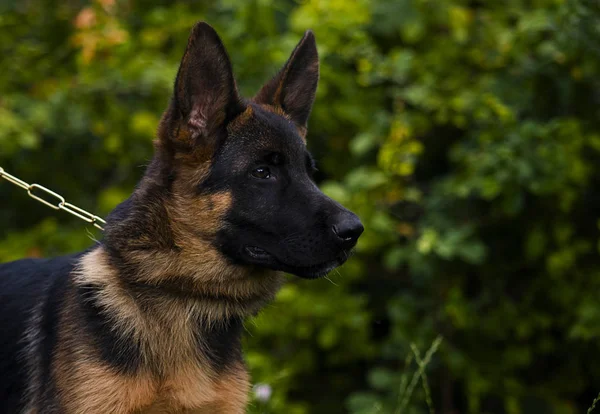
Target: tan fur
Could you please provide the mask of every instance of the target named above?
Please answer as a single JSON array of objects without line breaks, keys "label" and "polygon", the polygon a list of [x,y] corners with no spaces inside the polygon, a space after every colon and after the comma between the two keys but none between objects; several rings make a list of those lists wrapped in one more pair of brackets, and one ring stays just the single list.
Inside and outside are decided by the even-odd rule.
[{"label": "tan fur", "polygon": [[[195,321],[202,318],[207,325],[220,323],[230,316],[246,316],[257,311],[264,302],[272,297],[280,285],[281,277],[278,272],[232,265],[210,244],[232,203],[231,194],[226,192],[200,196],[195,195],[194,188],[203,177],[202,167],[195,169],[182,167],[166,206],[175,249],[142,249],[123,252],[128,262],[136,264],[138,280],[159,285],[167,280],[175,281],[183,277],[192,281],[190,295],[184,297],[166,296],[147,304],[143,311],[120,280],[118,272],[110,265],[107,254],[102,247],[96,248],[82,258],[76,273],[75,284],[99,286],[98,302],[112,314],[116,329],[132,335],[141,346],[142,359],[160,368],[161,378],[154,378],[148,373],[141,373],[133,379],[102,371],[92,365],[88,370],[85,361],[79,361],[76,371],[97,373],[96,379],[92,374],[88,381],[74,384],[69,382],[60,385],[77,397],[72,397],[74,406],[94,406],[95,402],[85,400],[94,397],[84,392],[89,385],[90,389],[116,386],[138,396],[136,403],[126,407],[119,400],[122,394],[114,395],[115,404],[125,410],[134,409],[141,413],[170,412],[243,413],[247,399],[248,381],[245,369],[241,366],[225,375],[217,376],[210,370],[208,361],[198,360],[198,352],[193,330]],[[194,294],[226,297],[233,300],[195,299]],[[138,191],[143,191],[146,184],[142,183]]]},{"label": "tan fur", "polygon": [[[129,377],[113,372],[107,367],[93,362],[82,359],[71,362],[63,362],[57,366],[55,370],[59,392],[59,398],[66,411],[71,414],[129,413],[151,404],[156,394],[156,385],[149,376],[138,375],[134,377]],[[59,352],[58,358],[66,358]]]},{"label": "tan fur", "polygon": [[96,349],[89,339],[81,336],[76,303],[75,290],[68,293],[60,315],[57,336],[57,347],[52,364],[52,372],[56,382],[58,398],[61,404],[69,414],[100,413],[128,413],[151,402],[156,387],[148,374],[140,373],[134,376],[127,376],[114,372],[111,368],[100,363]]},{"label": "tan fur", "polygon": [[304,126],[296,126],[298,133],[306,145],[307,141],[307,137],[306,139],[307,133],[307,128]]},{"label": "tan fur", "polygon": [[242,366],[225,374],[218,378],[208,379],[204,376],[204,372],[198,370],[198,366],[190,366],[182,369],[175,374],[161,382],[157,393],[158,397],[149,405],[143,407],[136,412],[141,414],[170,413],[243,414],[248,400],[249,381],[245,370]]},{"label": "tan fur", "polygon": [[261,108],[267,111],[283,117],[289,120],[289,116],[283,109],[279,104],[272,105],[268,104],[259,104]]},{"label": "tan fur", "polygon": [[[256,312],[264,301],[272,298],[281,285],[281,273],[251,266],[239,266],[230,264],[212,244],[217,231],[221,228],[224,216],[231,207],[233,201],[230,192],[223,192],[198,196],[197,187],[209,172],[209,162],[199,163],[183,155],[178,161],[177,177],[172,186],[171,194],[163,203],[168,215],[167,222],[175,248],[161,249],[140,248],[122,252],[129,263],[135,265],[140,281],[158,284],[170,280],[176,280],[181,277],[194,281],[193,288],[197,293],[224,296],[238,300],[236,307],[226,303],[195,304],[203,309],[202,314],[210,321],[216,321],[226,317],[238,315],[246,315]],[[137,191],[142,194],[152,183],[153,177],[144,177]],[[153,240],[134,240],[137,246],[152,246]],[[95,273],[92,266],[87,266],[89,275]],[[247,111],[245,116],[251,116],[252,111]],[[262,299],[255,301],[247,301],[253,298]]]},{"label": "tan fur", "polygon": [[[247,402],[248,377],[244,367],[240,364],[219,375],[210,370],[208,362],[201,359],[193,335],[193,322],[195,317],[205,312],[211,315],[207,318],[217,324],[217,315],[235,313],[234,309],[210,309],[211,304],[199,304],[192,298],[160,298],[150,316],[147,309],[141,310],[119,281],[117,272],[110,266],[103,248],[98,247],[83,257],[77,273],[76,283],[101,285],[100,303],[113,313],[117,320],[115,328],[133,333],[142,346],[143,360],[159,363],[161,373],[140,372],[130,376],[120,374],[99,363],[94,346],[84,341],[78,336],[77,321],[68,305],[64,308],[59,330],[59,346],[54,367],[61,400],[70,413],[183,413],[243,413]],[[74,303],[75,298],[70,298],[68,304]]]},{"label": "tan fur", "polygon": [[[159,295],[151,301],[145,300],[143,310],[137,299],[130,294],[118,271],[110,263],[107,253],[101,245],[83,256],[74,274],[75,285],[97,287],[97,302],[115,324],[114,329],[132,337],[140,346],[142,361],[155,368],[153,372],[139,372],[130,376],[117,373],[97,362],[95,347],[77,338],[77,320],[70,320],[67,305],[60,329],[60,344],[55,370],[62,401],[70,412],[110,413],[243,413],[247,402],[248,376],[242,364],[219,375],[212,371],[209,363],[198,349],[198,342],[194,335],[199,319],[207,326],[218,324],[233,316],[243,317],[256,312],[265,302],[273,297],[281,283],[281,273],[252,267],[231,265],[211,244],[223,221],[223,216],[231,208],[232,196],[227,192],[198,196],[195,189],[204,176],[203,168],[182,165],[164,207],[168,218],[167,223],[174,247],[168,248],[134,248],[121,251],[125,260],[136,267],[136,281],[159,286],[166,282],[185,282],[186,295]],[[133,242],[135,246],[153,246],[152,236],[145,235]],[[146,177],[137,190],[142,192],[152,184],[153,177]]]},{"label": "tan fur", "polygon": [[247,105],[246,109],[226,126],[228,130],[234,129],[238,129],[244,125],[252,118],[253,114],[253,110],[251,106]]},{"label": "tan fur", "polygon": [[272,298],[281,285],[281,273],[249,266],[231,265],[212,244],[214,238],[222,223],[223,216],[229,209],[232,203],[231,194],[226,192],[197,197],[195,188],[201,179],[202,172],[187,171],[182,167],[179,178],[173,183],[172,193],[165,206],[169,217],[168,221],[176,249],[141,249],[124,253],[129,262],[135,264],[138,269],[138,276],[141,281],[159,284],[168,280],[176,280],[183,275],[186,279],[194,281],[193,287],[196,293],[225,296],[239,300],[239,307],[224,303],[205,304],[197,305],[205,307],[203,314],[210,320],[218,320],[222,318],[237,315],[246,315],[257,311],[260,303],[246,301],[254,297],[268,299]]},{"label": "tan fur", "polygon": [[[232,201],[231,194],[227,192],[212,194],[202,197],[198,197],[194,192],[190,192],[192,185],[188,184],[196,182],[193,177],[186,177],[187,174],[175,181],[173,188],[173,196],[167,208],[169,215],[172,220],[172,228],[177,237],[184,243],[190,242],[187,236],[191,233],[200,231],[204,238],[213,237],[220,228],[222,222],[222,218],[231,205]],[[205,251],[199,250],[198,254],[205,254]],[[197,176],[203,173],[197,172]]]},{"label": "tan fur", "polygon": [[[291,121],[290,117],[283,109],[279,104],[271,105],[262,103],[259,104],[261,108],[267,111],[283,117]],[[307,127],[299,126],[294,123],[294,125],[298,133],[303,140],[306,145],[306,141]]]},{"label": "tan fur", "polygon": [[[125,332],[131,332],[146,346],[147,358],[163,359],[169,356],[172,361],[163,361],[167,365],[190,357],[189,352],[195,352],[192,334],[189,323],[195,317],[204,319],[207,324],[216,324],[225,318],[233,316],[246,316],[255,311],[262,303],[243,304],[244,300],[255,297],[271,297],[280,286],[281,278],[277,272],[263,272],[236,274],[232,266],[224,265],[220,257],[207,258],[197,257],[205,261],[198,263],[196,269],[182,258],[180,263],[173,262],[181,259],[174,256],[170,262],[167,254],[148,253],[147,258],[148,262],[146,276],[148,281],[154,280],[159,284],[160,270],[170,270],[174,273],[163,273],[167,276],[178,274],[177,270],[188,270],[199,280],[195,286],[197,294],[209,294],[235,298],[239,300],[238,304],[216,301],[198,301],[194,296],[184,297],[165,297],[155,303],[151,318],[141,310],[123,285],[119,282],[117,272],[109,266],[106,255],[102,248],[97,248],[82,258],[80,269],[77,275],[76,283],[96,285],[102,287],[99,297],[102,304],[115,312],[115,318]],[[223,279],[222,271],[231,272],[231,280]],[[204,274],[198,274],[198,268],[211,269]]]},{"label": "tan fur", "polygon": [[66,348],[59,348],[55,372],[59,389],[59,398],[68,412],[74,414],[99,414],[110,413],[114,414],[137,413],[219,413],[228,414],[243,413],[247,404],[249,384],[245,370],[241,366],[235,371],[218,377],[210,377],[201,366],[192,364],[185,365],[172,370],[165,378],[158,378],[146,373],[140,373],[134,376],[129,376],[117,373],[109,368],[89,359],[74,359],[68,357]]}]

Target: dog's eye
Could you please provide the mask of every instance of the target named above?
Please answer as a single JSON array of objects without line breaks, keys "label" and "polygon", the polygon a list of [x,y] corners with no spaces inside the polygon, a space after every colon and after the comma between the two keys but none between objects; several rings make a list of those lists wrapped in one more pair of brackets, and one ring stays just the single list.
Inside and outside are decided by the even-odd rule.
[{"label": "dog's eye", "polygon": [[254,169],[251,173],[252,176],[256,178],[262,179],[266,179],[271,178],[271,173],[268,167],[261,167]]}]

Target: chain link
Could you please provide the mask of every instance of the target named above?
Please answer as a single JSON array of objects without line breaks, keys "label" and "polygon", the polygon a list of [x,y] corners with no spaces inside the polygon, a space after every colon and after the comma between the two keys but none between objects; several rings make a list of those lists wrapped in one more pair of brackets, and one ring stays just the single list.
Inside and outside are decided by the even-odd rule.
[{"label": "chain link", "polygon": [[25,190],[30,197],[55,210],[62,210],[84,221],[93,225],[100,230],[105,230],[101,225],[107,224],[105,220],[82,209],[66,201],[64,197],[52,191],[45,187],[38,184],[29,184],[10,174],[0,167],[0,177],[17,186]]}]

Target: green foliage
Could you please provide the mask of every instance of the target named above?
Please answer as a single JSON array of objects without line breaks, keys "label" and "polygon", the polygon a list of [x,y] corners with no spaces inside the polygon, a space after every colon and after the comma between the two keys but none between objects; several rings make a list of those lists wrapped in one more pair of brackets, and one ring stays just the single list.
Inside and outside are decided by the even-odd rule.
[{"label": "green foliage", "polygon": [[[247,324],[246,350],[254,381],[273,390],[268,399],[257,394],[251,413],[396,413],[400,402],[403,413],[452,412],[485,413],[572,413],[585,411],[600,387],[600,239],[600,132],[600,27],[600,8],[595,0],[474,1],[458,0],[305,0],[266,0],[199,2],[93,0],[80,2],[33,1],[0,4],[0,165],[26,181],[44,184],[86,209],[104,215],[130,193],[152,154],[151,142],[162,110],[166,105],[190,27],[196,20],[206,20],[217,28],[229,50],[244,94],[251,95],[282,64],[305,29],[315,30],[322,62],[321,82],[309,129],[309,145],[319,162],[322,189],[357,212],[367,227],[354,258],[325,281],[290,280],[273,305]],[[52,211],[28,198],[23,191],[0,181],[0,262],[26,256],[52,255],[84,248],[102,235],[69,216]],[[445,342],[418,375],[428,387],[413,386],[409,401],[398,400],[398,393],[412,384],[405,355],[423,363],[418,350],[427,348],[439,334]]]}]

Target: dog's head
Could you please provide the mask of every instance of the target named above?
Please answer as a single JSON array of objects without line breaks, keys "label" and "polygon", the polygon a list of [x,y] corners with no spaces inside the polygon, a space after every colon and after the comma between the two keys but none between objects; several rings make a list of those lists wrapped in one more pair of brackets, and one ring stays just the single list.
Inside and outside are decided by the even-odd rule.
[{"label": "dog's head", "polygon": [[311,178],[315,165],[307,149],[305,140],[307,120],[314,100],[319,74],[319,66],[315,38],[311,32],[306,33],[280,72],[250,101],[239,97],[228,55],[216,32],[207,24],[199,23],[194,27],[178,72],[172,101],[161,122],[158,147],[164,158],[169,158],[171,186],[170,214],[176,226],[187,229],[189,235],[207,240],[233,263],[284,271],[308,278],[322,276],[345,261],[364,229],[357,216],[321,192]]}]

